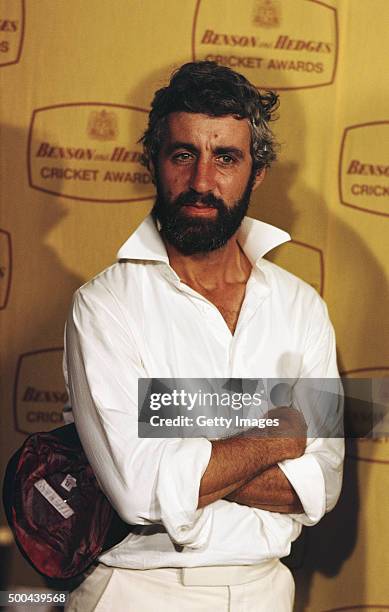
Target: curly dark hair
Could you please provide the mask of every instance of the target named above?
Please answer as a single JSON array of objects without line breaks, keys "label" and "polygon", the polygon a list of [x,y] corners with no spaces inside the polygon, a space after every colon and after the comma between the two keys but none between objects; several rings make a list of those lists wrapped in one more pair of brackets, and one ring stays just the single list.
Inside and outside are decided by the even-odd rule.
[{"label": "curly dark hair", "polygon": [[168,114],[175,112],[201,113],[212,116],[232,115],[238,119],[248,118],[251,133],[251,153],[253,161],[253,171],[258,171],[265,167],[269,167],[276,158],[276,144],[268,122],[275,119],[274,112],[278,107],[279,101],[277,94],[272,91],[260,92],[242,75],[213,61],[199,61],[186,63],[173,73],[169,85],[156,91],[149,116],[148,126],[140,141],[143,145],[142,163],[151,171],[151,163],[155,166],[165,132]]}]

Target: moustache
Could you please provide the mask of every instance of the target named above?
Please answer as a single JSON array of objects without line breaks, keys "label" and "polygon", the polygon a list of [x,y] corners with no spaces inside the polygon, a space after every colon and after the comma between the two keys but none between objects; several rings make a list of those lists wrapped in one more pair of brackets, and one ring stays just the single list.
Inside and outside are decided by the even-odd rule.
[{"label": "moustache", "polygon": [[211,193],[206,194],[202,195],[194,191],[188,191],[182,193],[177,197],[173,203],[174,208],[177,209],[181,208],[182,206],[200,204],[220,210],[226,207],[225,203],[222,199],[218,198]]}]

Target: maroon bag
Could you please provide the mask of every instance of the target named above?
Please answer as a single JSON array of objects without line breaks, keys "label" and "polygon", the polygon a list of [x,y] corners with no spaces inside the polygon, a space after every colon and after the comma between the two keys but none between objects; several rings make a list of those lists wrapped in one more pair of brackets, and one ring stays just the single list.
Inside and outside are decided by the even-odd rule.
[{"label": "maroon bag", "polygon": [[18,546],[23,555],[39,573],[49,578],[66,579],[74,577],[85,571],[101,553],[122,540],[132,528],[121,520],[101,490],[83,450],[74,424],[69,424],[49,432],[36,433],[28,437],[22,446],[12,457],[7,466],[3,487],[3,501],[8,521]]}]

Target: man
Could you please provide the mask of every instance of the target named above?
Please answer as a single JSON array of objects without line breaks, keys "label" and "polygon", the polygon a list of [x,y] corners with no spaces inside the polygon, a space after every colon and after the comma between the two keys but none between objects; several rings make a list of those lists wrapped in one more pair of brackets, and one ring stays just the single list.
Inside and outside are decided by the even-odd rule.
[{"label": "man", "polygon": [[275,158],[273,137],[268,125],[278,98],[270,92],[261,95],[243,76],[212,62],[187,63],[174,74],[169,85],[156,93],[143,141],[145,164],[150,168],[158,193],[153,211],[118,252],[119,261],[77,291],[67,324],[66,343],[68,385],[79,435],[101,487],[124,521],[136,526],[123,542],[101,555],[98,567],[71,596],[67,610],[126,611],[222,610],[291,611],[295,587],[290,572],[278,559],[289,553],[291,543],[299,534],[303,525],[312,525],[334,506],[340,492],[343,451],[341,439],[307,439],[305,421],[294,407],[273,409],[272,416],[283,415],[278,433],[257,437],[237,436],[224,439],[138,439],[137,378],[337,378],[335,341],[324,303],[311,287],[261,257],[267,252],[290,238],[285,232],[245,216],[251,195],[264,179],[265,169]]}]

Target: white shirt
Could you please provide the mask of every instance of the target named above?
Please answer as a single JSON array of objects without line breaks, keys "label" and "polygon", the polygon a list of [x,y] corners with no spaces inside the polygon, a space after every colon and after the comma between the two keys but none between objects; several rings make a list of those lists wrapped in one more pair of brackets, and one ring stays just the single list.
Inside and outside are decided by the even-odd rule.
[{"label": "white shirt", "polygon": [[253,266],[235,332],[231,333],[219,310],[204,297],[183,283],[170,266],[166,250],[152,217],[148,216],[120,249],[117,262],[76,291],[66,327],[64,369],[77,429],[85,451],[101,487],[121,517],[127,522],[142,526],[116,546],[99,557],[104,564],[127,568],[181,567],[252,564],[289,554],[291,542],[299,535],[303,524],[312,525],[334,506],[340,493],[344,447],[342,439],[309,439],[303,457],[279,463],[301,500],[305,513],[296,515],[274,513],[222,500],[197,510],[200,480],[209,462],[212,445],[206,438],[184,439],[138,439],[137,434],[137,377],[174,378],[305,378],[338,378],[334,335],[324,302],[311,286],[261,257],[268,251],[289,239],[288,233],[246,216],[239,230],[238,241]]}]

